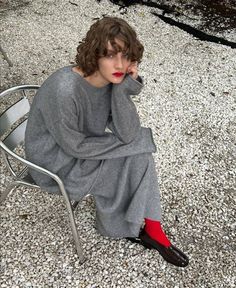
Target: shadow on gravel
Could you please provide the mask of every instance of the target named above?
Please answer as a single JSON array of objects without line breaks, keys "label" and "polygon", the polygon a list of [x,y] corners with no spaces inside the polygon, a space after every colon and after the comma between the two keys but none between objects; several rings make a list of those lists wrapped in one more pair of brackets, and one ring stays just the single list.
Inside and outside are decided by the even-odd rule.
[{"label": "shadow on gravel", "polygon": [[[165,0],[155,0],[151,1],[145,0],[109,0],[114,4],[119,5],[121,10],[121,14],[125,14],[129,6],[137,4],[155,8],[162,10],[161,14],[153,11],[151,13],[158,17],[164,22],[177,27],[187,32],[200,40],[212,42],[224,45],[232,48],[236,48],[236,43],[217,36],[211,35],[212,33],[223,32],[228,30],[232,30],[236,28],[236,0],[217,0],[213,1],[209,0],[191,0],[187,1],[183,0],[173,0],[169,1]],[[102,0],[96,0],[99,2]]]},{"label": "shadow on gravel", "polygon": [[24,7],[30,4],[30,1],[24,0],[0,0],[0,15],[2,15],[10,10],[16,10],[20,8]]},{"label": "shadow on gravel", "polygon": [[163,14],[171,14],[177,17],[180,16],[189,16],[190,19],[196,17],[201,17],[201,24],[198,28],[206,28],[212,31],[217,32],[236,28],[236,0],[188,0],[190,1],[182,0],[151,0],[153,1],[145,0],[109,0],[113,3],[118,5],[122,7],[128,7],[132,5],[138,4],[160,9],[163,10]]}]

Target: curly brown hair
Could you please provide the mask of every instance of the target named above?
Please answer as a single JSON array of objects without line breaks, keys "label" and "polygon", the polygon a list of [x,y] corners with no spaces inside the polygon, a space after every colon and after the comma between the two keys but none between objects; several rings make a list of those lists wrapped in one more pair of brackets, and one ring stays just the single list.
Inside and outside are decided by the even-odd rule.
[{"label": "curly brown hair", "polygon": [[[116,17],[105,17],[97,21],[91,26],[85,37],[82,41],[77,48],[76,62],[81,70],[83,71],[85,77],[89,76],[96,72],[99,69],[98,64],[98,59],[107,55],[108,51],[107,50],[108,41],[111,44],[115,52],[117,53],[121,51],[128,54],[128,59],[132,62],[136,61],[140,64],[144,49],[143,46],[137,38],[137,35],[133,28],[124,20]],[[116,38],[124,43],[124,47],[120,47],[116,42]]]}]

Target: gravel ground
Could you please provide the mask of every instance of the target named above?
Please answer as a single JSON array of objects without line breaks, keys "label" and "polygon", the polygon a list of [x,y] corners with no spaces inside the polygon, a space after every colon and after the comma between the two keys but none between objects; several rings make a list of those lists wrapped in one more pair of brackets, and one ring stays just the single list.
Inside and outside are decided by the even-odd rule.
[{"label": "gravel ground", "polygon": [[[179,29],[164,23],[149,13],[151,8],[136,6],[130,7],[125,15],[121,15],[118,7],[104,0],[99,3],[93,0],[84,1],[42,0],[33,1],[2,1],[1,26],[1,45],[14,65],[10,68],[7,62],[1,57],[1,89],[20,84],[40,84],[56,69],[73,62],[77,44],[93,22],[93,18],[100,17],[104,14],[123,17],[136,29],[145,47],[144,59],[140,66],[140,75],[144,77],[146,86],[141,94],[134,99],[140,115],[143,126],[152,128],[158,152],[154,154],[161,189],[164,227],[170,239],[190,256],[190,265],[184,269],[167,264],[156,251],[151,251],[122,239],[114,240],[100,236],[94,228],[95,206],[92,198],[88,198],[83,201],[76,213],[76,218],[83,242],[83,246],[87,260],[84,264],[80,265],[74,250],[74,246],[63,201],[60,196],[53,196],[31,189],[17,189],[0,207],[0,287],[94,287],[166,287],[185,288],[198,287],[235,287],[235,243],[236,138],[236,59],[235,50],[225,46],[199,41]],[[2,170],[4,164],[0,163],[1,175],[0,187],[2,192],[9,175]]]}]

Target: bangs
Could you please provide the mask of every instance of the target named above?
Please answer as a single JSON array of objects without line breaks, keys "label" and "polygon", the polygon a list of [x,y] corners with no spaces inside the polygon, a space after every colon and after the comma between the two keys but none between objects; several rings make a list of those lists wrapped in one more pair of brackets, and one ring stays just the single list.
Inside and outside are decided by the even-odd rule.
[{"label": "bangs", "polygon": [[[120,35],[114,37],[106,39],[105,44],[102,48],[101,50],[100,57],[108,56],[107,55],[110,51],[108,48],[108,44],[109,42],[112,48],[112,51],[116,54],[120,52],[121,52],[124,54],[128,54],[128,58],[132,59],[131,58],[130,47],[131,46],[130,44],[125,37],[123,37]],[[121,42],[122,44],[121,46],[118,42],[117,44],[117,40]]]}]

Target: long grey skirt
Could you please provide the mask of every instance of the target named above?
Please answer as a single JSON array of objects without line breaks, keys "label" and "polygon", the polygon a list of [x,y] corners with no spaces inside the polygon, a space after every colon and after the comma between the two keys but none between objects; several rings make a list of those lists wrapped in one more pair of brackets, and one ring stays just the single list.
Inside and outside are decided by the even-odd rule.
[{"label": "long grey skirt", "polygon": [[105,236],[114,237],[137,237],[144,219],[144,218],[148,218],[159,221],[161,220],[161,215],[160,196],[154,160],[151,153],[146,153],[120,158],[103,160],[99,174],[90,192],[90,194],[94,196],[96,204],[96,225],[98,232]]},{"label": "long grey skirt", "polygon": [[[148,218],[159,221],[161,220],[161,213],[160,196],[155,165],[152,153],[142,153],[136,155],[104,160],[87,160],[75,159],[67,169],[61,169],[59,175],[63,181],[66,189],[69,195],[70,199],[79,201],[87,194],[93,195],[96,203],[96,224],[98,232],[105,236],[120,238],[121,237],[137,237],[143,222],[144,218]],[[59,194],[58,186],[50,182],[50,186],[47,182],[38,184],[49,192]]]}]

